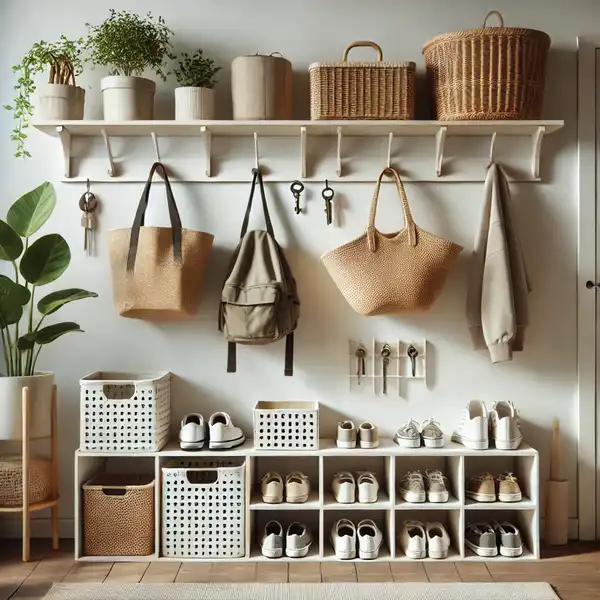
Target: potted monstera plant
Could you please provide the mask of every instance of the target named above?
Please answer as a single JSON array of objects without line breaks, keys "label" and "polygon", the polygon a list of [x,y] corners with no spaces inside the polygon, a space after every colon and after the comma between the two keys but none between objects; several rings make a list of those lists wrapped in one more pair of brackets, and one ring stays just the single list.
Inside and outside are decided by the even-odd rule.
[{"label": "potted monstera plant", "polygon": [[29,388],[31,407],[30,434],[32,438],[47,437],[49,432],[51,402],[54,373],[36,371],[38,356],[43,348],[67,333],[83,331],[76,322],[47,323],[46,319],[71,301],[98,296],[94,293],[76,288],[54,291],[40,297],[40,288],[57,280],[69,266],[71,255],[67,241],[58,234],[46,234],[34,240],[33,237],[52,215],[56,201],[55,191],[51,183],[46,182],[21,197],[9,208],[6,221],[0,220],[0,260],[12,263],[14,278],[0,274],[0,333],[4,354],[6,376],[0,378],[0,439],[19,439],[22,425],[21,395],[24,387]]}]

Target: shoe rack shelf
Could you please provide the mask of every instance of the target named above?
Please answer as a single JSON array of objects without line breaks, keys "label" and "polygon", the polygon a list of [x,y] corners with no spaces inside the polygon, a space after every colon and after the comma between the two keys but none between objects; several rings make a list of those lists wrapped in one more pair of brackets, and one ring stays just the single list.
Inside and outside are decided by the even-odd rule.
[{"label": "shoe rack shelf", "polygon": [[[75,452],[75,558],[82,561],[219,561],[337,561],[330,540],[331,527],[339,519],[345,517],[356,523],[365,518],[373,519],[384,534],[384,544],[376,561],[411,561],[404,554],[398,540],[404,520],[442,521],[453,543],[447,560],[498,561],[507,560],[518,561],[536,559],[540,557],[539,524],[539,458],[536,450],[524,444],[517,450],[505,451],[492,448],[484,451],[470,450],[447,439],[443,448],[401,448],[389,438],[382,438],[377,449],[338,449],[334,440],[322,438],[317,451],[279,451],[254,449],[251,439],[233,450],[216,452],[206,449],[196,452],[182,451],[173,441],[159,452],[131,453]],[[178,559],[162,557],[161,549],[161,469],[172,457],[203,458],[223,461],[230,457],[244,458],[246,465],[246,554],[244,558],[226,559]],[[115,472],[154,472],[157,483],[155,501],[155,553],[145,557],[83,556],[81,485],[102,469]],[[465,548],[465,529],[468,523],[506,519],[520,528],[525,548],[522,556],[517,558],[481,558]],[[265,524],[271,520],[279,520],[285,529],[293,520],[306,523],[313,535],[313,543],[307,557],[270,559],[262,556],[257,540]],[[518,476],[524,499],[516,503],[480,503],[466,498],[465,485],[468,478],[482,471],[489,471],[495,476],[507,470]],[[398,492],[399,484],[406,471],[416,469],[423,471],[428,468],[440,469],[448,478],[451,497],[447,503],[429,503],[413,504],[403,501]],[[265,472],[274,471],[284,476],[295,470],[303,471],[311,481],[311,494],[305,504],[265,504],[260,495],[260,481]],[[368,470],[374,472],[380,485],[379,501],[371,504],[338,504],[330,491],[333,474],[343,470],[355,472]]]}]

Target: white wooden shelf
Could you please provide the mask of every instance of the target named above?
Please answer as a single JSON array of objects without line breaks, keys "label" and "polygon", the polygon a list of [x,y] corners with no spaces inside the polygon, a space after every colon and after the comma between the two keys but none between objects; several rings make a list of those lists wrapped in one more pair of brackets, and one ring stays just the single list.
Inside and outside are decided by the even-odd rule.
[{"label": "white wooden shelf", "polygon": [[410,503],[399,498],[397,493],[396,507],[395,505],[396,510],[415,511],[423,510],[427,511],[446,510],[460,510],[462,507],[462,503],[453,496],[451,495],[446,503],[434,503],[430,502],[416,503]]},{"label": "white wooden shelf", "polygon": [[253,493],[250,505],[250,510],[285,511],[310,510],[319,510],[321,506],[319,499],[319,492],[314,490],[309,495],[308,500],[303,503],[293,503],[283,502],[275,504],[263,502],[260,495],[257,490]]},{"label": "white wooden shelf", "polygon": [[510,510],[535,510],[536,506],[534,502],[528,498],[524,498],[518,502],[479,502],[472,499],[467,499],[465,505],[465,510],[489,510],[493,511]]},{"label": "white wooden shelf", "polygon": [[388,495],[384,490],[380,490],[377,502],[371,503],[365,503],[355,502],[350,504],[338,503],[331,492],[326,492],[323,505],[323,509],[328,510],[344,511],[348,510],[352,511],[389,510],[392,506]]}]

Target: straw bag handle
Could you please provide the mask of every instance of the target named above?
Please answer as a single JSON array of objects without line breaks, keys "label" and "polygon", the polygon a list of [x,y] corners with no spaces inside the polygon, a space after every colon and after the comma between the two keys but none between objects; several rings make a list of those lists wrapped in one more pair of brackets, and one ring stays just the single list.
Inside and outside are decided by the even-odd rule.
[{"label": "straw bag handle", "polygon": [[162,176],[164,180],[172,234],[174,259],[178,262],[181,262],[182,256],[182,225],[180,216],[178,211],[165,167],[159,162],[155,162],[152,166],[140,200],[131,230],[129,250],[127,264],[127,272],[133,271],[136,259],[139,239],[140,229],[144,225],[145,219],[145,213],[148,207],[150,189],[154,173],[158,170],[162,171]]},{"label": "straw bag handle", "polygon": [[397,189],[403,205],[403,210],[405,221],[405,227],[408,231],[409,237],[409,242],[411,246],[416,246],[416,234],[415,225],[403,184],[399,175],[396,170],[390,167],[386,167],[380,174],[377,181],[371,205],[369,216],[369,223],[367,229],[367,239],[370,251],[375,252],[377,248],[375,220],[379,193],[382,180],[384,175],[392,175],[395,180]]},{"label": "straw bag handle", "polygon": [[486,28],[488,19],[492,16],[494,16],[498,17],[500,23],[497,27],[504,28],[504,21],[502,16],[500,12],[496,10],[491,10],[487,15],[485,19],[483,24],[483,28]]},{"label": "straw bag handle", "polygon": [[383,55],[382,50],[380,46],[374,42],[370,41],[355,41],[346,47],[343,54],[342,62],[346,62],[350,50],[355,47],[370,47],[377,51],[378,55],[377,60],[379,62],[383,61]]}]

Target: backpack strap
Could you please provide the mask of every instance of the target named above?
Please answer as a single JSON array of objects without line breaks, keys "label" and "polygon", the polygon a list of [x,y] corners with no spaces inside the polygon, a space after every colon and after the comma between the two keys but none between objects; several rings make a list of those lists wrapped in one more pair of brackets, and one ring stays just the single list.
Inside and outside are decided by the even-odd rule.
[{"label": "backpack strap", "polygon": [[233,342],[229,342],[228,345],[227,369],[227,373],[236,373],[236,344]]},{"label": "backpack strap", "polygon": [[272,224],[268,210],[262,175],[259,169],[252,169],[253,177],[249,199],[242,226],[240,236],[240,240],[246,233],[248,228],[251,209],[257,180],[259,184],[264,216],[266,224],[266,230],[274,239],[274,234]]},{"label": "backpack strap", "polygon": [[285,358],[285,363],[284,376],[293,376],[293,366],[294,344],[294,332],[290,332],[286,337]]}]

